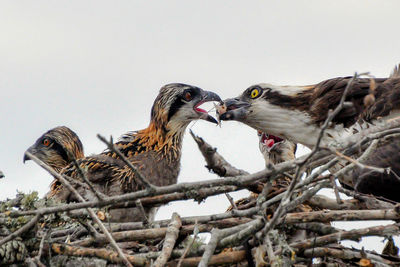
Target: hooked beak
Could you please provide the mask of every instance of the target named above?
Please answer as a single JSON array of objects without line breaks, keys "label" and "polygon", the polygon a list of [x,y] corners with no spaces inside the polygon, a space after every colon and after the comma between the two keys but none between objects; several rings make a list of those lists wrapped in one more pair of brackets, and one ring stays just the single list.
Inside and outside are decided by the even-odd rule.
[{"label": "hooked beak", "polygon": [[222,101],[220,97],[215,93],[210,91],[202,91],[200,101],[194,106],[194,110],[198,113],[200,113],[200,115],[199,119],[202,119],[213,123],[218,124],[218,122],[215,118],[208,114],[208,113],[206,110],[199,108],[199,106],[206,102],[215,101],[222,103]]},{"label": "hooked beak", "polygon": [[26,160],[27,161],[31,159],[25,154],[24,153],[23,161],[24,165]]},{"label": "hooked beak", "polygon": [[[29,147],[26,151],[26,152],[30,152],[31,154],[35,154],[35,149],[33,147]],[[25,165],[25,161],[31,160],[29,156],[28,157],[26,153],[24,153],[23,162]]]},{"label": "hooked beak", "polygon": [[248,109],[251,105],[247,102],[242,101],[237,98],[230,98],[225,100],[224,100],[217,109],[217,116],[218,116],[220,120],[235,120],[239,121],[244,118],[247,113]]}]

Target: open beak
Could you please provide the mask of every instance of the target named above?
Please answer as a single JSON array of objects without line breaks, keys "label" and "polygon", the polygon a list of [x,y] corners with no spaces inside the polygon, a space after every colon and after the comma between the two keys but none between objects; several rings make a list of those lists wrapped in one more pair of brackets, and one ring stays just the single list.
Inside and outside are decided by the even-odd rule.
[{"label": "open beak", "polygon": [[202,91],[201,96],[201,98],[199,102],[198,101],[194,107],[194,109],[195,111],[200,114],[199,120],[200,119],[202,119],[213,123],[218,124],[218,122],[215,118],[208,114],[209,113],[205,110],[200,108],[199,106],[206,102],[215,101],[222,103],[222,101],[220,97],[215,93],[210,91]]},{"label": "open beak", "polygon": [[242,101],[237,98],[230,98],[225,100],[224,100],[217,109],[217,116],[218,116],[220,120],[237,120],[239,121],[244,118],[247,113],[248,109],[251,105],[247,102]]}]

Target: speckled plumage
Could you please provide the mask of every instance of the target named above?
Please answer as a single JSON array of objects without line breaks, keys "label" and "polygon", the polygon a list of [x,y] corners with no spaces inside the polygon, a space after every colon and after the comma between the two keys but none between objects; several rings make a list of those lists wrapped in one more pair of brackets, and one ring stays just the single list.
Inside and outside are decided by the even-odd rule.
[{"label": "speckled plumage", "polygon": [[[131,162],[144,177],[153,185],[162,186],[176,183],[180,168],[181,149],[183,136],[187,125],[195,119],[203,119],[214,122],[216,121],[203,110],[197,107],[205,101],[221,101],[217,94],[192,86],[183,84],[170,84],[161,88],[159,94],[153,104],[149,126],[142,130],[131,132],[119,141],[115,145]],[[87,172],[88,179],[95,185],[96,189],[107,195],[116,195],[143,189],[143,185],[136,179],[132,170],[112,151],[107,150],[100,154],[86,157],[77,160],[80,167]],[[75,197],[64,186],[59,186],[50,193],[49,197],[62,201],[76,201]],[[138,213],[120,209],[121,214],[114,214],[114,219],[120,221],[139,221],[143,219]],[[61,170],[61,174],[69,176],[75,179],[80,179],[80,174],[72,163]],[[89,201],[95,197],[93,193],[83,188],[77,190]]]}]

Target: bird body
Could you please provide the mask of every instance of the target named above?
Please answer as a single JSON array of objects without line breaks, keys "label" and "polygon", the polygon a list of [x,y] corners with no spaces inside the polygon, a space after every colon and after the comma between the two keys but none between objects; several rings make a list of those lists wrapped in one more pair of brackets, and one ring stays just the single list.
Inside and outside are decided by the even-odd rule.
[{"label": "bird body", "polygon": [[[153,104],[149,126],[145,129],[129,133],[129,138],[123,138],[114,145],[128,159],[141,175],[153,185],[160,186],[175,184],[180,170],[180,164],[182,141],[187,125],[193,120],[202,119],[212,122],[217,123],[207,112],[199,107],[202,103],[209,101],[222,101],[217,94],[193,86],[182,84],[170,84],[161,88],[159,93]],[[77,159],[77,163],[81,169],[86,171],[87,178],[99,192],[108,195],[118,195],[143,189],[144,187],[136,177],[134,171],[122,161],[114,151],[107,150],[102,153]],[[143,217],[137,209],[133,212],[126,209],[119,209],[112,216],[115,221],[142,221]],[[48,197],[64,202],[77,201],[76,197],[66,188],[61,185],[53,189]],[[80,172],[73,163],[69,163],[59,173],[80,180]],[[91,191],[78,186],[77,190],[86,200],[92,200],[97,197]]]},{"label": "bird body", "polygon": [[[218,115],[221,120],[234,120],[242,122],[260,131],[266,132],[312,148],[316,145],[323,124],[329,116],[329,111],[337,107],[347,86],[350,86],[345,99],[345,104],[327,127],[321,140],[322,147],[357,133],[361,130],[400,115],[400,72],[397,66],[389,78],[356,78],[350,83],[353,77],[340,77],[326,80],[314,85],[302,86],[276,86],[268,84],[260,84],[252,86],[245,90],[241,96],[225,100],[223,104],[217,109]],[[400,187],[399,173],[383,174],[377,180],[376,175],[364,171],[364,173],[354,172],[353,183],[348,183],[347,179],[343,179],[344,183],[353,187],[360,192],[373,193],[396,201],[400,200],[392,196],[398,194],[392,190]],[[372,158],[383,167],[387,162],[377,159],[382,156],[382,151],[378,151]],[[391,144],[391,149],[396,155],[400,153],[399,148]],[[342,161],[331,169],[344,167]]]}]

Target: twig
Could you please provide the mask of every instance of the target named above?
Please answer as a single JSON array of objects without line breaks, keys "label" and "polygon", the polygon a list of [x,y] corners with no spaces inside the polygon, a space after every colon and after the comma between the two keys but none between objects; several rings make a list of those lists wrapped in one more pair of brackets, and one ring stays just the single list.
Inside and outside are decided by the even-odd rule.
[{"label": "twig", "polygon": [[[243,224],[248,226],[246,228],[232,234],[226,237],[222,238],[219,242],[218,247],[222,247],[233,246],[237,244],[242,242],[258,231],[263,227],[264,223],[263,219],[258,219],[251,222],[245,224]],[[244,225],[239,225],[242,226]]]},{"label": "twig", "polygon": [[400,219],[400,215],[396,209],[383,209],[379,210],[346,210],[320,211],[291,213],[286,214],[283,220],[285,224],[289,224],[303,222],[317,222],[344,221],[367,220],[396,220]]},{"label": "twig", "polygon": [[[346,231],[340,231],[336,233],[318,237],[296,242],[289,244],[291,248],[300,249],[304,249],[309,248],[315,246],[319,246],[337,242],[343,240],[358,240],[362,237],[369,236],[386,236],[393,235],[398,233],[400,229],[397,224],[391,224],[389,225],[377,226],[365,228]],[[275,253],[279,254],[280,250]]]},{"label": "twig", "polygon": [[[65,255],[83,257],[98,257],[104,259],[113,263],[125,263],[121,258],[118,253],[103,248],[99,249],[91,248],[84,248],[72,246],[71,245],[55,243],[51,245],[52,251],[58,254]],[[145,266],[148,262],[146,258],[124,254],[125,258],[132,264],[136,266]]]},{"label": "twig", "polygon": [[85,183],[86,183],[89,188],[95,195],[99,200],[103,200],[106,196],[102,193],[95,189],[93,185],[89,180],[87,177],[86,173],[80,166],[76,160],[73,154],[69,151],[66,151],[73,160],[71,161],[73,162],[75,167]]},{"label": "twig", "polygon": [[[357,160],[357,161],[361,163],[369,157],[376,149],[379,143],[379,140],[373,140],[369,146],[368,147]],[[354,163],[350,163],[340,170],[335,173],[334,175],[338,177],[342,176],[355,167]]]},{"label": "twig", "polygon": [[142,204],[141,200],[139,199],[135,201],[136,206],[137,206],[142,214],[142,216],[144,219],[143,223],[146,224],[150,223],[149,222],[149,218],[146,215],[146,213]]},{"label": "twig", "polygon": [[[222,266],[220,265],[234,266],[233,264],[242,262],[246,260],[246,251],[242,250],[238,251],[235,251],[223,252],[219,254],[211,256],[209,262],[207,263],[211,266]],[[194,257],[190,258],[187,258],[183,260],[181,266],[184,267],[192,267],[201,266],[200,263],[202,259],[202,257]],[[173,267],[175,262],[170,262],[169,261],[168,266]]]},{"label": "twig", "polygon": [[237,168],[233,166],[228,162],[216,151],[217,149],[213,147],[209,144],[202,138],[194,134],[192,130],[189,131],[191,135],[197,144],[207,164],[206,167],[221,177],[225,177],[243,175],[248,174],[248,172]]},{"label": "twig", "polygon": [[277,266],[276,257],[273,250],[271,241],[268,234],[267,234],[264,239],[265,241],[267,254],[268,256],[269,262],[271,265],[272,266]]},{"label": "twig", "polygon": [[153,185],[144,177],[143,177],[137,169],[119,150],[113,143],[112,136],[108,142],[104,137],[99,134],[97,134],[97,136],[101,141],[105,143],[110,150],[116,153],[121,160],[133,171],[134,175],[134,177],[138,179],[146,188],[148,190],[151,192],[156,192],[157,187]]},{"label": "twig", "polygon": [[[360,251],[355,249],[346,248],[342,247],[343,248],[333,247],[334,248],[326,247],[318,247],[311,249],[306,249],[303,254],[306,257],[332,257],[336,259],[344,259],[348,260],[361,259],[363,258]],[[366,253],[366,255],[372,262],[372,264],[377,264],[374,266],[397,266],[400,262],[400,261],[394,262],[372,253]]]},{"label": "twig", "polygon": [[229,193],[225,193],[225,195],[229,201],[234,210],[238,210],[238,208],[235,202],[232,197],[231,197]]},{"label": "twig", "polygon": [[35,259],[39,262],[40,262],[43,250],[44,245],[45,241],[44,243],[45,240],[48,236],[48,231],[45,231],[43,234],[42,239],[41,237],[41,242],[40,242],[38,255],[33,259]]},{"label": "twig", "polygon": [[390,169],[391,168],[380,168],[363,164],[356,160],[350,157],[345,155],[338,151],[333,149],[330,151],[339,157],[351,163],[360,168],[365,169],[363,168],[368,169],[381,173],[389,173]]},{"label": "twig", "polygon": [[191,249],[197,238],[199,231],[197,223],[197,221],[196,220],[195,226],[193,232],[193,237],[191,241],[186,247],[184,251],[184,252],[180,258],[178,262],[177,267],[181,267],[183,261],[186,256]]},{"label": "twig", "polygon": [[199,261],[198,267],[207,267],[212,256],[213,255],[219,241],[222,237],[223,236],[221,232],[221,230],[214,228],[211,232],[211,237],[207,245],[200,262]]},{"label": "twig", "polygon": [[341,205],[342,201],[339,194],[336,182],[334,176],[330,176],[330,179],[331,185],[334,191],[337,204]]},{"label": "twig", "polygon": [[156,267],[161,267],[165,265],[165,264],[168,260],[174,247],[176,241],[179,235],[179,229],[181,228],[182,224],[180,217],[177,213],[173,213],[170,224],[168,227],[165,238],[163,246],[163,248],[160,255],[154,263],[153,266]]}]

